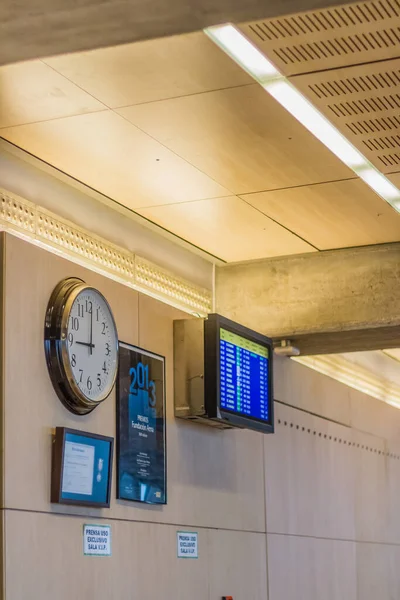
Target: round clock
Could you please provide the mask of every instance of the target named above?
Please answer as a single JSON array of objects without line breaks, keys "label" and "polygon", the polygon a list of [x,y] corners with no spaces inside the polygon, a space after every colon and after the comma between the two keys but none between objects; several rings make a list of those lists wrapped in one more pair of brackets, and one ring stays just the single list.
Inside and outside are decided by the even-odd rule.
[{"label": "round clock", "polygon": [[53,291],[47,309],[45,323],[45,353],[50,376],[54,387],[61,401],[72,412],[82,415],[90,412],[110,395],[114,385],[118,366],[118,337],[115,322],[109,305],[103,295],[94,288],[85,284],[81,279],[69,278],[60,282]]}]

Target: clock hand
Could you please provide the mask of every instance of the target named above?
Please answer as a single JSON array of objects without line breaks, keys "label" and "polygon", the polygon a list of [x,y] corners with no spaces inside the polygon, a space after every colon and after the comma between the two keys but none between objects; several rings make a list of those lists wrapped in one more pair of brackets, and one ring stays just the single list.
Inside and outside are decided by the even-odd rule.
[{"label": "clock hand", "polygon": [[83,342],[79,341],[75,341],[75,343],[79,345],[83,345],[88,347],[90,348],[94,348],[95,346],[94,344],[90,343]]},{"label": "clock hand", "polygon": [[93,347],[94,347],[92,342],[93,340],[93,305],[92,303],[91,310],[91,314],[90,312],[91,318],[90,337],[90,345],[89,347],[90,351],[90,355],[92,355]]}]

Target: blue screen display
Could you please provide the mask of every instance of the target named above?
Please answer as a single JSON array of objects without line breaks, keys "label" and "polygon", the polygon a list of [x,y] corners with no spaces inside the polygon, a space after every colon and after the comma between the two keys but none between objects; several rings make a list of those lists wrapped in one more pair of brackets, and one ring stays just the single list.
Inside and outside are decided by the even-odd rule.
[{"label": "blue screen display", "polygon": [[64,452],[62,470],[61,499],[103,504],[107,503],[110,465],[111,443],[107,440],[66,432],[64,443]]},{"label": "blue screen display", "polygon": [[263,421],[269,421],[270,417],[269,380],[269,364],[269,352],[268,348],[220,327],[220,408],[244,416]]}]

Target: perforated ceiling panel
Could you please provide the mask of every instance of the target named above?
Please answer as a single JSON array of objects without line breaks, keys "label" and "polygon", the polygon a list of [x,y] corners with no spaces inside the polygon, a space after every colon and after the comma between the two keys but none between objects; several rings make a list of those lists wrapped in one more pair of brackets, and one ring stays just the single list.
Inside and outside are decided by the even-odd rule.
[{"label": "perforated ceiling panel", "polygon": [[400,59],[314,74],[293,77],[291,80],[309,99],[316,106],[338,127],[347,138],[353,142],[376,167],[383,172],[388,173],[400,170]]},{"label": "perforated ceiling panel", "polygon": [[400,57],[400,0],[373,0],[333,8],[296,14],[292,16],[248,23],[240,27],[243,31],[275,64],[286,76],[323,70],[375,61]]}]

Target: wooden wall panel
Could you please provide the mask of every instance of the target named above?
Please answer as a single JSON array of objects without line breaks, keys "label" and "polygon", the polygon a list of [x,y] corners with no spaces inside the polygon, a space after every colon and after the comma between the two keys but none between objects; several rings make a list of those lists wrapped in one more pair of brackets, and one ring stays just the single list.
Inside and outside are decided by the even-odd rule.
[{"label": "wooden wall panel", "polygon": [[350,389],[339,382],[314,371],[285,357],[275,357],[274,364],[274,377],[275,399],[333,420],[346,425],[350,425]]},{"label": "wooden wall panel", "polygon": [[[268,534],[269,592],[269,600],[361,600],[357,595],[356,562],[356,545],[352,542],[293,536]],[[386,600],[387,596],[375,596]]]},{"label": "wooden wall panel", "polygon": [[[173,415],[173,319],[187,316],[151,298],[142,296],[123,286],[13,237],[7,236],[7,253],[6,354],[6,502],[6,507],[74,514],[100,515],[111,518],[228,528],[251,531],[265,531],[262,435],[247,431],[217,431],[209,428],[176,421]],[[111,509],[102,511],[77,507],[51,506],[49,502],[51,432],[55,426],[69,426],[115,436],[115,395],[111,397],[92,413],[84,417],[74,416],[61,405],[52,387],[47,371],[43,347],[43,323],[48,299],[55,284],[65,276],[80,276],[99,288],[109,301],[115,315],[120,339],[162,354],[166,357],[167,377],[167,414],[169,502],[166,507],[146,506],[115,500],[115,468]]]},{"label": "wooden wall panel", "polygon": [[[355,540],[360,541],[377,542],[382,543],[388,541],[388,534],[391,527],[396,526],[399,520],[398,516],[389,524],[388,519],[388,466],[391,470],[398,461],[391,457],[384,455],[385,444],[383,440],[372,435],[354,431],[353,435],[356,442],[354,459],[355,503]],[[400,469],[397,468],[397,478],[400,473]],[[400,538],[397,538],[397,543],[400,543]]]},{"label": "wooden wall panel", "polygon": [[394,600],[399,598],[400,590],[399,566],[400,556],[400,550],[398,546],[362,543],[357,545],[357,586],[358,590],[357,600],[370,600],[383,599]]},{"label": "wooden wall panel", "polygon": [[[398,504],[400,492],[400,412],[285,358],[275,361],[276,433],[270,437],[248,431],[220,431],[175,420],[173,413],[172,319],[185,317],[181,312],[22,241],[6,235],[4,394],[4,496],[6,600],[24,600],[28,595],[42,600],[76,598],[104,600],[135,597],[145,600],[161,597],[178,599],[219,600],[222,595],[232,595],[237,600],[387,600],[400,597],[400,522]],[[49,294],[60,279],[73,274],[98,287],[110,301],[122,340],[165,355],[167,362],[168,505],[160,508],[115,500],[115,467],[111,509],[97,510],[49,504],[51,435],[54,427],[60,424],[115,436],[115,395],[87,417],[72,416],[58,401],[48,376],[43,347],[43,322]],[[112,525],[113,557],[100,560],[82,556],[82,523],[101,521]],[[176,530],[185,527],[199,531],[199,560],[191,561],[176,559]]]},{"label": "wooden wall panel", "polygon": [[7,511],[6,522],[6,560],[7,600],[23,600],[27,598],[67,600],[71,598],[78,600],[115,600],[123,598],[149,600],[164,598],[204,600],[208,593],[207,530],[199,530],[199,560],[177,559],[176,546],[176,528],[171,526],[117,521],[110,522],[112,539],[112,557],[99,557],[83,556],[82,528],[84,523],[93,523],[93,519],[74,518],[45,514]]},{"label": "wooden wall panel", "polygon": [[6,511],[7,600],[24,600],[28,597],[47,599],[67,600],[71,598],[90,600],[116,600],[122,598],[133,598],[143,600],[162,598],[178,600],[192,600],[219,599],[222,595],[231,594],[235,599],[264,600],[267,596],[265,534],[198,529],[199,558],[195,560],[177,559],[176,546],[176,528],[169,525],[136,522],[110,521],[112,541],[112,556],[99,558],[83,556],[82,529],[84,523],[90,523],[94,520],[77,517],[66,518],[60,515]]},{"label": "wooden wall panel", "polygon": [[[59,425],[115,436],[115,395],[89,415],[80,417],[68,412],[59,401],[52,386],[47,370],[44,352],[43,334],[45,314],[49,297],[56,284],[65,277],[76,276],[97,287],[108,299],[114,312],[119,333],[132,342],[137,342],[137,316],[138,294],[112,281],[11,236],[6,236],[6,242],[5,361],[5,507],[46,511],[50,510],[49,496],[50,492],[51,446],[52,429]],[[78,509],[63,509],[62,512],[77,512]]]},{"label": "wooden wall panel", "polygon": [[299,535],[308,535],[341,539],[354,539],[354,472],[352,458],[351,429],[344,427],[296,409],[278,404],[276,408],[276,435],[264,437],[266,481],[266,511],[268,532]]},{"label": "wooden wall panel", "polygon": [[233,596],[234,600],[263,600],[267,598],[267,573],[266,540],[264,534],[234,531],[210,530],[208,534],[209,587],[210,593],[210,599],[219,599],[227,595]]}]

